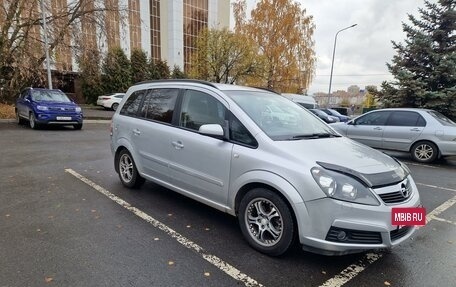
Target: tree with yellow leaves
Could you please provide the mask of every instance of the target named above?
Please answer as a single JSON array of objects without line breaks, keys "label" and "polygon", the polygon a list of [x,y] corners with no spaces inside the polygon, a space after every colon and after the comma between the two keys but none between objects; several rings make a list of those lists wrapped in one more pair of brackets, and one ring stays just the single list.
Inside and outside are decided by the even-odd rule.
[{"label": "tree with yellow leaves", "polygon": [[239,81],[241,82],[247,76],[252,76],[259,73],[260,69],[263,65],[261,61],[261,57],[257,55],[257,49],[254,43],[248,38],[241,34],[236,34],[226,29],[205,29],[197,36],[195,52],[192,54],[191,59],[190,77],[220,83],[228,83],[232,84]]},{"label": "tree with yellow leaves", "polygon": [[246,0],[236,0],[233,4],[233,8],[235,20],[235,31],[252,39],[259,47],[259,54],[263,56],[265,60],[264,73],[259,77],[252,77],[247,80],[247,84],[261,86],[281,92],[300,92],[308,87],[313,77],[315,69],[315,56],[313,35],[315,27],[312,16],[307,15],[305,9],[298,3],[291,0],[260,0],[252,11],[249,20],[246,16]]}]

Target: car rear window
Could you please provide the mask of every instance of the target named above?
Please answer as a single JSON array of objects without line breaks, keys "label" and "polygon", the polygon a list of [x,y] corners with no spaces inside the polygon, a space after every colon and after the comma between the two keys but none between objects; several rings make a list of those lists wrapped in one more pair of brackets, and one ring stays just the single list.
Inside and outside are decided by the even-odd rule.
[{"label": "car rear window", "polygon": [[446,126],[456,126],[456,123],[442,114],[438,112],[434,111],[427,111],[431,116],[443,125]]}]

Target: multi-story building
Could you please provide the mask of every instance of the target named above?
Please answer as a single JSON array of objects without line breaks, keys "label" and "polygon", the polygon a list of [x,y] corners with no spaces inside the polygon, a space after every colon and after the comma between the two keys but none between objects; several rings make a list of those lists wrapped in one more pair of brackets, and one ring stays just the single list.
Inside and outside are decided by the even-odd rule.
[{"label": "multi-story building", "polygon": [[[106,9],[101,15],[87,15],[82,17],[78,27],[81,33],[64,32],[61,44],[54,49],[51,61],[51,69],[55,71],[53,75],[73,73],[78,71],[75,51],[69,48],[75,43],[81,46],[99,49],[102,53],[106,53],[111,47],[121,47],[129,57],[133,48],[139,48],[145,51],[151,59],[156,60],[160,59],[166,61],[171,68],[175,65],[188,72],[190,55],[195,49],[195,41],[198,34],[203,28],[228,28],[230,19],[230,0],[96,0],[94,1],[86,1],[84,9],[93,10],[100,6]],[[74,4],[75,0],[43,0],[48,2],[46,12],[55,14],[59,10],[64,10]],[[52,23],[49,29],[52,38]],[[93,21],[95,17],[99,17],[98,21]]]}]

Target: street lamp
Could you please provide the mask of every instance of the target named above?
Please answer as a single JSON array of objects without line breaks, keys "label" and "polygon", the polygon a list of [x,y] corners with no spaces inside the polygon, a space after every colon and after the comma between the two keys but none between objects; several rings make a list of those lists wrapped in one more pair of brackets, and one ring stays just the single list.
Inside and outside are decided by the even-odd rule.
[{"label": "street lamp", "polygon": [[353,25],[346,27],[338,31],[335,36],[333,51],[332,60],[331,71],[330,75],[330,79],[328,95],[328,101],[327,106],[328,108],[330,104],[331,90],[332,81],[333,71],[334,62],[335,54],[336,47],[337,37],[339,33],[350,28],[352,28],[356,26],[358,24],[353,24]]}]

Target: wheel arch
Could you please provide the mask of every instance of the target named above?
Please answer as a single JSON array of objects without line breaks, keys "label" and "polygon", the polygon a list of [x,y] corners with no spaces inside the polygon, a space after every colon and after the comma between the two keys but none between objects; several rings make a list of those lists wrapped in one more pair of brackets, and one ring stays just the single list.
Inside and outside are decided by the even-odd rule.
[{"label": "wheel arch", "polygon": [[[300,227],[309,225],[309,220],[308,213],[302,197],[293,185],[283,178],[276,174],[265,171],[251,171],[241,176],[233,183],[234,191],[230,200],[230,205],[233,215],[238,216],[239,206],[242,199],[249,191],[255,188],[265,188],[272,191],[282,198],[289,208],[292,214],[293,220],[297,229],[297,234],[301,234],[302,231]],[[248,177],[251,180],[247,180]]]},{"label": "wheel arch", "polygon": [[137,159],[136,155],[132,152],[133,148],[130,142],[124,138],[120,138],[117,142],[115,147],[114,158],[114,163],[115,171],[119,174],[119,170],[117,164],[116,164],[119,158],[120,152],[123,150],[127,150],[131,155],[132,156],[137,168],[139,173],[140,173],[141,175],[142,171],[140,168],[137,163]]},{"label": "wheel arch", "polygon": [[409,153],[412,153],[413,148],[416,144],[421,143],[427,142],[431,143],[436,146],[437,150],[437,158],[440,158],[441,156],[441,152],[438,146],[433,140],[425,139],[419,139],[417,140],[411,144],[409,149]]}]

